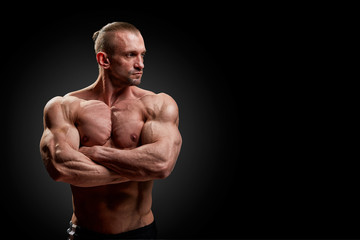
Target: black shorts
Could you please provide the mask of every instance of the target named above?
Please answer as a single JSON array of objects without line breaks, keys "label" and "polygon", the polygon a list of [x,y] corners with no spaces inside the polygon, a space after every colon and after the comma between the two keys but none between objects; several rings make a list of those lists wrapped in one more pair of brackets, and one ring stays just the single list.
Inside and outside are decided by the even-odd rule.
[{"label": "black shorts", "polygon": [[67,231],[68,235],[68,240],[98,240],[131,239],[156,239],[157,235],[157,230],[156,226],[155,221],[152,223],[148,225],[137,229],[122,233],[118,234],[103,234],[92,231],[78,226],[74,224],[70,221],[70,227]]}]

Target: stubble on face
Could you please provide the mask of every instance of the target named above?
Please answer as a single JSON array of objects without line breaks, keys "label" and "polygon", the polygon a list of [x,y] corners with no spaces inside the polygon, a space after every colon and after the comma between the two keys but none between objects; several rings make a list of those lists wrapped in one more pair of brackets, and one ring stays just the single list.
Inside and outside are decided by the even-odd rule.
[{"label": "stubble on face", "polygon": [[131,86],[136,86],[140,84],[143,72],[144,65],[143,60],[143,55],[145,51],[145,47],[143,39],[140,33],[123,32],[119,32],[114,35],[114,39],[113,43],[115,47],[115,55],[113,58],[113,74],[114,80],[121,84],[125,84]]},{"label": "stubble on face", "polygon": [[[129,76],[128,81],[130,85],[134,86],[138,86],[141,82],[142,75],[142,71],[143,70],[139,71],[135,69],[136,70],[132,70],[129,72]],[[135,77],[132,77],[133,76]]]}]

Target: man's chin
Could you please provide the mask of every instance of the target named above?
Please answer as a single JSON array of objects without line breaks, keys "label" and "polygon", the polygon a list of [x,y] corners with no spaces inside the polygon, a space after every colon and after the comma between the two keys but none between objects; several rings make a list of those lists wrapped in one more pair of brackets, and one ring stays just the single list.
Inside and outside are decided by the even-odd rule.
[{"label": "man's chin", "polygon": [[128,80],[130,85],[132,86],[136,86],[140,85],[141,81],[141,78],[133,79],[134,78],[129,78]]}]

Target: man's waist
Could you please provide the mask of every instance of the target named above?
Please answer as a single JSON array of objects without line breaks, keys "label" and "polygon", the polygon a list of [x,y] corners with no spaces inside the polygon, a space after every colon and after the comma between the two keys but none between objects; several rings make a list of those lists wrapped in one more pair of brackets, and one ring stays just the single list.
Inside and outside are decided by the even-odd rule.
[{"label": "man's waist", "polygon": [[145,226],[124,232],[119,233],[115,234],[106,234],[97,232],[77,225],[72,223],[72,221],[70,221],[70,226],[68,230],[67,231],[69,235],[69,239],[75,239],[73,240],[80,239],[116,239],[143,239],[156,238],[157,232],[156,225],[155,221]]},{"label": "man's waist", "polygon": [[[138,213],[144,211],[144,210],[130,208],[125,210],[122,206],[120,209],[112,209],[105,208],[97,209],[96,207],[91,210],[87,208],[87,211],[82,210],[80,213],[75,206],[75,211],[71,219],[72,224],[73,224],[87,230],[104,234],[117,234],[129,231],[140,228],[144,226],[149,225],[154,221],[154,217],[151,208],[141,214]],[[91,212],[93,214],[88,214]]]}]

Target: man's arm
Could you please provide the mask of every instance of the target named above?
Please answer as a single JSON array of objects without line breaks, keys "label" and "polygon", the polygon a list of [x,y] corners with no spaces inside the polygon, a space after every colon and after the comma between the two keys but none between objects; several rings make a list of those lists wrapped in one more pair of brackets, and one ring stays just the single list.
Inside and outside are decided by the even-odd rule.
[{"label": "man's arm", "polygon": [[78,150],[94,161],[99,163],[127,178],[133,181],[143,181],[166,178],[172,171],[174,167],[181,148],[182,140],[178,127],[179,118],[177,105],[171,97],[165,94],[159,94],[156,98],[155,103],[150,108],[150,117],[145,123],[142,130],[141,137],[142,146],[129,150],[122,150],[101,146],[83,147]]},{"label": "man's arm", "polygon": [[127,179],[101,165],[95,163],[83,154],[78,151],[79,147],[79,133],[73,122],[74,108],[76,108],[76,101],[71,101],[62,97],[55,97],[46,104],[44,111],[44,131],[40,143],[40,152],[46,168],[50,176],[56,181],[62,181],[76,186],[87,187],[124,182],[129,180]]}]

